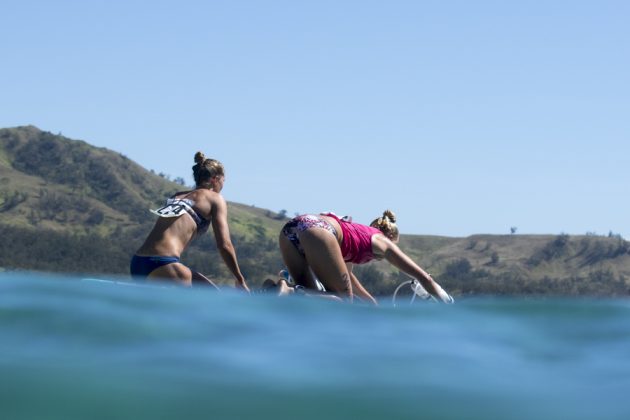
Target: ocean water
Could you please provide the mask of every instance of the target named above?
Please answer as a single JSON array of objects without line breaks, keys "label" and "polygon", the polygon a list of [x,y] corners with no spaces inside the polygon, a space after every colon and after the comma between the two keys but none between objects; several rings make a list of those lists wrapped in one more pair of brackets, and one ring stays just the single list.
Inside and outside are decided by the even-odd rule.
[{"label": "ocean water", "polygon": [[48,275],[0,273],[0,419],[8,419],[421,419],[630,419],[630,300],[469,298],[450,306],[424,302],[393,307],[386,299],[379,308],[335,303],[301,297],[279,298],[273,296],[157,287],[134,287]]}]

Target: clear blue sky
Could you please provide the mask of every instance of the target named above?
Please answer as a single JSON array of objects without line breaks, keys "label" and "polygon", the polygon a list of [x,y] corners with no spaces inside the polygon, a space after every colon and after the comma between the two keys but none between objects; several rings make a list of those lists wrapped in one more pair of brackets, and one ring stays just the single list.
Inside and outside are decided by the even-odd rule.
[{"label": "clear blue sky", "polygon": [[466,236],[477,233],[505,234],[515,225],[520,233],[618,233],[630,238],[630,1],[358,1],[148,1],[50,1],[14,0],[0,4],[0,127],[31,125],[122,153],[149,169],[192,181],[190,168],[197,149],[224,162],[228,173],[224,196],[229,200],[289,213],[333,210],[367,224],[387,207],[397,212],[402,233]]}]

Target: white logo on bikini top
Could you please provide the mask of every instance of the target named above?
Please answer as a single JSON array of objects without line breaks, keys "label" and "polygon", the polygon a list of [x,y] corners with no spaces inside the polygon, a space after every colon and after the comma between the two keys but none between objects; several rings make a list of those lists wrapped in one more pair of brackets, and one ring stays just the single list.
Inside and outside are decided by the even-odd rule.
[{"label": "white logo on bikini top", "polygon": [[177,199],[169,199],[164,207],[154,210],[149,210],[153,213],[161,217],[178,217],[187,212],[190,212],[192,209],[192,201],[184,199],[179,200]]}]

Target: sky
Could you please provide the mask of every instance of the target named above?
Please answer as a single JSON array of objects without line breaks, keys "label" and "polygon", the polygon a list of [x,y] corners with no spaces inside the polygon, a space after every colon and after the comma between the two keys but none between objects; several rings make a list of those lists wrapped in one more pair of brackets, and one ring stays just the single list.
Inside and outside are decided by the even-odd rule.
[{"label": "sky", "polygon": [[293,214],[333,211],[367,224],[387,209],[395,211],[401,233],[460,237],[475,234],[508,234],[513,226],[518,234],[619,234],[630,239],[630,1],[489,1],[373,1],[369,0],[265,1],[57,0],[53,1],[0,0],[0,128],[28,125],[119,152],[147,168],[192,182],[193,155],[199,150],[225,164],[227,175],[223,196],[230,201]]}]

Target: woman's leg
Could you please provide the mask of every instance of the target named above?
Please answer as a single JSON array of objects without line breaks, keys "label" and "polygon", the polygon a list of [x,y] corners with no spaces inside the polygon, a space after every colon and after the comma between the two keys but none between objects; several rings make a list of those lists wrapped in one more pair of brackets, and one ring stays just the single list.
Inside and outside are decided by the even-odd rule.
[{"label": "woman's leg", "polygon": [[307,264],[311,267],[316,277],[323,283],[327,290],[352,299],[352,293],[351,282],[347,267],[342,257],[341,250],[336,237],[332,235],[329,231],[319,228],[311,228],[298,233],[299,240],[305,252]]},{"label": "woman's leg", "polygon": [[299,252],[293,243],[281,232],[279,239],[279,245],[284,263],[295,283],[309,289],[317,290],[317,286],[305,257]]}]

